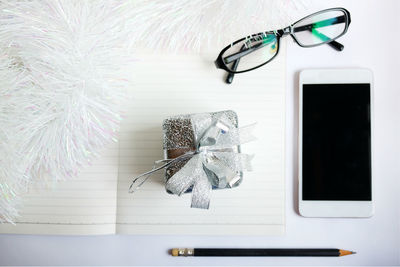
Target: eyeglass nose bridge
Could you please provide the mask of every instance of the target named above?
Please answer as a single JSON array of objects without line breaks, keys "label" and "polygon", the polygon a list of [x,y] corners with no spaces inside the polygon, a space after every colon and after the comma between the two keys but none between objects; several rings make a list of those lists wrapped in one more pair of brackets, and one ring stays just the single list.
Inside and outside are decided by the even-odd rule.
[{"label": "eyeglass nose bridge", "polygon": [[275,31],[274,30],[275,35],[279,36],[277,37],[282,37],[287,35],[291,35],[293,32],[293,27],[294,26],[290,25],[289,26],[279,30]]}]

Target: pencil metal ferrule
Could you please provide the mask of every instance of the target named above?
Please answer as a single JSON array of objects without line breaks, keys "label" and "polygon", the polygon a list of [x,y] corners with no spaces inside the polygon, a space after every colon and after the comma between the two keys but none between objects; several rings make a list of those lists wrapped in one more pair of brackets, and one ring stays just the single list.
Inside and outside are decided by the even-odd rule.
[{"label": "pencil metal ferrule", "polygon": [[179,248],[178,251],[178,256],[186,256],[184,257],[190,256],[194,256],[194,249],[192,248]]}]

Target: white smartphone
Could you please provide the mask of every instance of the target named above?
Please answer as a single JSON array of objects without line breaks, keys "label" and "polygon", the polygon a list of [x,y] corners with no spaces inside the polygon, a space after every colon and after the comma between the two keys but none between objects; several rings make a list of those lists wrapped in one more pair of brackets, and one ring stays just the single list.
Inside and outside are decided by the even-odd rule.
[{"label": "white smartphone", "polygon": [[365,69],[309,69],[301,72],[299,78],[299,181],[299,211],[302,216],[309,217],[371,217],[374,211],[373,200],[372,144],[373,136],[373,80],[372,71]]}]

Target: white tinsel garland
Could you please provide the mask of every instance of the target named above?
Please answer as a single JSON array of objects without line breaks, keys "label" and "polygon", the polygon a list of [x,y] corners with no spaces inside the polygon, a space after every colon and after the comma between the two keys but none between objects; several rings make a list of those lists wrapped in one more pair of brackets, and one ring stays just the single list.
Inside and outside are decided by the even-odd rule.
[{"label": "white tinsel garland", "polygon": [[125,96],[123,91],[128,85],[127,81],[131,75],[129,66],[132,62],[127,45],[126,38],[132,31],[125,26],[125,8],[122,2],[104,1],[99,2],[79,1],[52,1],[20,1],[3,3],[0,19],[0,36],[1,58],[0,81],[0,126],[2,137],[0,147],[0,177],[1,191],[0,214],[2,220],[10,221],[15,214],[16,196],[27,188],[34,181],[53,179],[58,180],[76,174],[80,166],[87,164],[93,156],[114,138],[120,123],[119,106]]},{"label": "white tinsel garland", "polygon": [[113,140],[118,129],[120,120],[120,103],[125,97],[124,91],[130,84],[130,67],[134,62],[131,57],[132,47],[139,45],[155,48],[188,49],[225,45],[243,35],[287,25],[296,10],[303,7],[304,1],[274,0],[255,1],[223,0],[152,0],[115,1],[103,0],[26,0],[0,1],[0,221],[12,221],[17,213],[16,206],[18,198],[33,182],[51,179],[58,180],[76,174],[80,166],[87,164],[97,152]]},{"label": "white tinsel garland", "polygon": [[281,28],[293,22],[300,16],[308,0],[167,0],[133,1],[132,8],[135,12],[134,20],[126,21],[135,32],[133,41],[141,40],[147,47],[160,48],[167,48],[173,50],[199,50],[204,48],[225,46],[234,41],[246,35]]}]

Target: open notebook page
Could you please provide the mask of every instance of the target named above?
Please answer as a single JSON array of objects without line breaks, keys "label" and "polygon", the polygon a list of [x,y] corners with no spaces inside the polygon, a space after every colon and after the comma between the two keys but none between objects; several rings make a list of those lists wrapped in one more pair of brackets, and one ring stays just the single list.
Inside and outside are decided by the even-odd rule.
[{"label": "open notebook page", "polygon": [[[217,50],[201,55],[142,54],[138,53],[137,57],[139,61],[134,70],[135,84],[125,120],[123,121],[120,137],[117,218],[116,232],[134,234],[282,234],[284,230],[284,163],[285,87],[285,44],[282,42],[279,55],[268,65],[254,71],[237,75],[231,85],[225,84],[223,80],[225,74],[220,70],[215,69],[213,61],[218,53]],[[154,161],[163,158],[161,126],[164,118],[174,115],[192,113],[220,111],[229,109],[237,111],[240,126],[257,122],[255,134],[259,140],[242,145],[242,152],[255,155],[253,162],[254,172],[245,172],[242,184],[235,189],[213,190],[209,211],[190,208],[191,193],[180,197],[166,193],[164,186],[163,171],[158,172],[134,194],[127,193],[132,177],[151,169]]]},{"label": "open notebook page", "polygon": [[23,206],[20,212],[21,216],[16,219],[16,225],[8,224],[0,224],[0,233],[39,234],[80,234],[84,235],[95,234],[115,234],[116,206],[116,195],[118,168],[118,144],[112,143],[109,148],[104,150],[97,159],[93,160],[92,165],[83,167],[78,177],[71,178],[70,180],[49,184],[45,188],[37,189],[33,189],[27,194],[23,196]]}]

